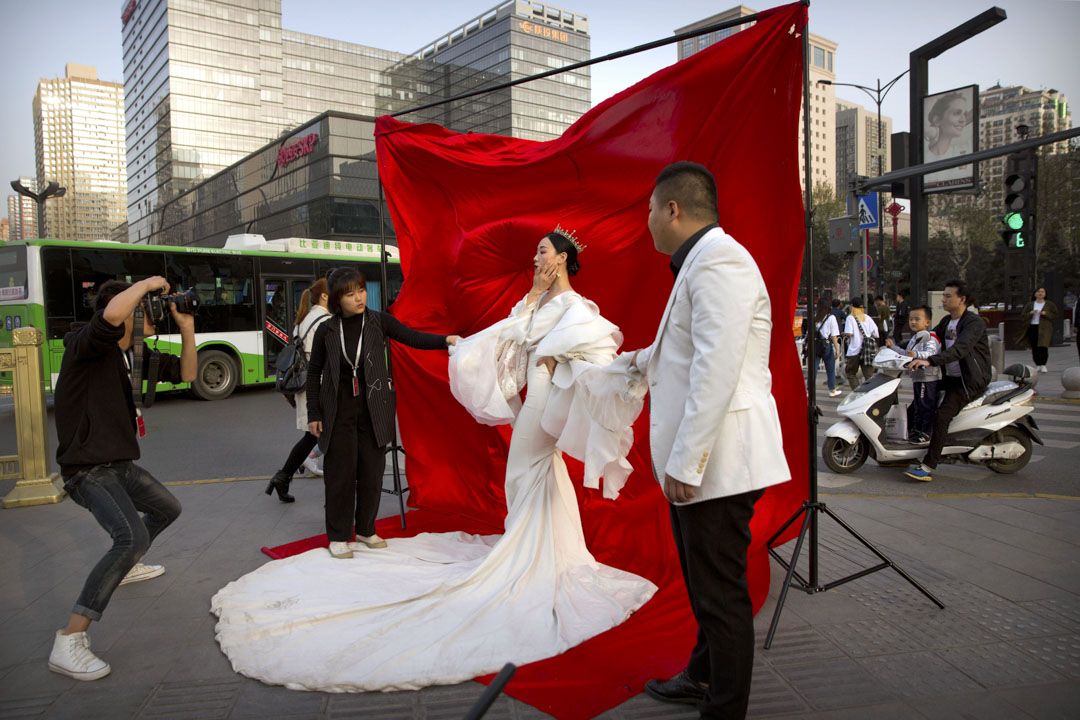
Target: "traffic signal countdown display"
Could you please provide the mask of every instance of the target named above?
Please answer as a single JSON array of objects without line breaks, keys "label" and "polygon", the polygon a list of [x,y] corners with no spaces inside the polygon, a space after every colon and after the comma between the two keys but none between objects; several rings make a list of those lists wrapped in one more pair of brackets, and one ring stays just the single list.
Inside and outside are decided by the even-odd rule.
[{"label": "traffic signal countdown display", "polygon": [[1004,184],[1004,197],[1005,213],[1001,220],[1004,228],[999,232],[1007,249],[1022,250],[1033,245],[1036,199],[1036,157],[1034,149],[1010,155],[1007,159]]}]

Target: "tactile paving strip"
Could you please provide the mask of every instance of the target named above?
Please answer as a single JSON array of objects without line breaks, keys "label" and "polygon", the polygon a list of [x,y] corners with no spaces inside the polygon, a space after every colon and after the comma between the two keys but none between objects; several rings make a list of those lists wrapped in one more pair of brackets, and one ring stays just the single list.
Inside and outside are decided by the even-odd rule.
[{"label": "tactile paving strip", "polygon": [[807,705],[781,677],[772,670],[755,667],[752,683],[748,712],[748,716],[755,717],[799,713],[804,714],[808,709]]},{"label": "tactile paving strip", "polygon": [[1073,678],[1080,678],[1080,635],[1072,634],[1061,636],[1023,639],[1017,640],[1014,644],[1022,648],[1059,672]]},{"label": "tactile paving strip", "polygon": [[828,658],[843,657],[843,651],[812,627],[805,626],[793,628],[779,628],[769,650],[759,649],[756,654],[773,666],[796,663],[807,663]]},{"label": "tactile paving strip", "polygon": [[980,627],[958,615],[956,611],[934,609],[898,614],[890,617],[891,622],[913,638],[923,647],[932,649],[982,644],[995,641],[996,637]]},{"label": "tactile paving strip", "polygon": [[853,657],[860,657],[901,652],[922,650],[923,646],[884,619],[876,619],[819,626],[819,630],[848,654]]},{"label": "tactile paving strip", "polygon": [[181,720],[189,718],[198,718],[202,720],[227,718],[241,689],[241,682],[237,681],[224,682],[216,681],[192,682],[181,682],[163,683],[155,688],[146,704],[138,716],[140,718],[168,718],[172,720]]},{"label": "tactile paving strip", "polygon": [[917,652],[864,658],[859,660],[860,664],[868,670],[890,689],[906,697],[951,694],[980,689],[980,685],[971,678],[932,652]]},{"label": "tactile paving strip", "polygon": [[8,699],[0,699],[0,718],[31,718],[38,717],[53,704],[59,696],[56,693],[28,698]]},{"label": "tactile paving strip", "polygon": [[997,603],[990,606],[958,608],[956,612],[1001,639],[1006,640],[1060,634],[1064,632],[1064,628],[1017,605],[1010,603]]},{"label": "tactile paving strip", "polygon": [[1065,679],[1045,664],[1012,643],[995,643],[962,648],[955,648],[939,651],[943,658],[987,688],[994,689],[1000,687],[1039,684],[1059,681]]},{"label": "tactile paving strip", "polygon": [[1023,607],[1060,625],[1071,632],[1080,632],[1080,598],[1073,596],[1069,598],[1054,598],[1018,603]]},{"label": "tactile paving strip", "polygon": [[364,693],[335,695],[330,698],[326,717],[330,720],[370,720],[376,718],[380,720],[413,720],[419,716],[419,695],[415,693]]},{"label": "tactile paving strip", "polygon": [[816,709],[825,710],[868,705],[894,699],[894,695],[876,679],[850,658],[840,658],[805,664],[780,667],[776,670],[792,687]]}]

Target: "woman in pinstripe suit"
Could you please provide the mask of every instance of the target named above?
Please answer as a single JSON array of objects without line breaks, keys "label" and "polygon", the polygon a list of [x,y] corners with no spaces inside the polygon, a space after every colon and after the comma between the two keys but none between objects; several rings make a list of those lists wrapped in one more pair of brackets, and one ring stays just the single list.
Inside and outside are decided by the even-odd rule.
[{"label": "woman in pinstripe suit", "polygon": [[[385,336],[416,349],[443,349],[455,343],[459,337],[424,333],[410,329],[388,313],[374,311],[366,307],[367,291],[364,275],[356,269],[337,269],[330,275],[328,308],[334,316],[316,329],[307,377],[307,407],[310,432],[317,437],[320,449],[324,452],[325,517],[330,553],[334,558],[351,558],[355,549],[387,547],[385,541],[375,534],[375,521],[379,506],[385,462],[385,448],[393,438],[395,415],[394,394],[387,368],[384,341]],[[351,542],[355,530],[357,542]]]}]

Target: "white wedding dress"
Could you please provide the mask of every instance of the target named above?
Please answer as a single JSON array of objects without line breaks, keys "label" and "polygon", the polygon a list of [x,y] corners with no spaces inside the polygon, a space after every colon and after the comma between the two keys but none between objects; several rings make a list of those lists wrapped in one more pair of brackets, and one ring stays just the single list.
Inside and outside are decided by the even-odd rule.
[{"label": "white wedding dress", "polygon": [[[462,342],[451,361],[451,384],[476,396],[487,396],[499,373],[494,352],[510,338],[527,357],[527,398],[517,413],[506,466],[505,489],[508,511],[503,535],[478,536],[457,532],[388,539],[387,549],[358,551],[352,560],[333,559],[324,548],[270,563],[227,585],[212,598],[211,611],[219,617],[215,637],[237,672],[264,682],[299,689],[338,692],[409,689],[456,683],[499,670],[507,662],[523,664],[554,656],[621,623],[653,596],[657,586],[642,577],[597,563],[586,547],[574,489],[556,443],[561,430],[573,429],[578,443],[587,420],[574,419],[584,405],[573,398],[573,384],[597,356],[609,363],[618,342],[617,330],[575,292],[554,297],[540,310],[520,302],[509,319]],[[611,448],[629,447],[622,432],[605,430],[594,423],[595,467],[620,468]],[[546,367],[536,367],[536,359],[546,351],[561,358],[554,382]],[[561,348],[544,341],[561,336]],[[552,434],[541,425],[561,424]],[[475,416],[480,409],[465,403]]]}]

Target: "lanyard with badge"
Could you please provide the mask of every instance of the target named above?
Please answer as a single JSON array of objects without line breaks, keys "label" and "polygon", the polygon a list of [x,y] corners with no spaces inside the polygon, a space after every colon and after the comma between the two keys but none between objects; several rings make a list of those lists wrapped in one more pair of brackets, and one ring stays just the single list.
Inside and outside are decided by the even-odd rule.
[{"label": "lanyard with badge", "polygon": [[360,335],[356,350],[355,359],[350,360],[345,347],[345,338],[343,328],[343,323],[339,323],[339,330],[342,352],[343,357],[352,370],[352,393],[354,398],[360,396],[360,389],[358,377],[358,370],[360,362],[363,340],[364,329],[366,324],[366,312],[362,317]]}]

